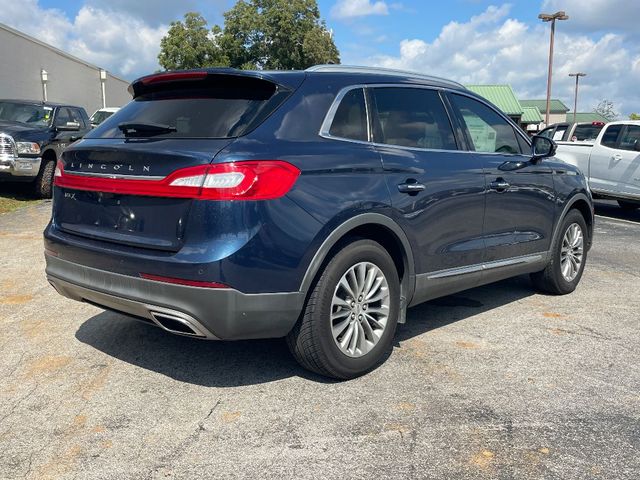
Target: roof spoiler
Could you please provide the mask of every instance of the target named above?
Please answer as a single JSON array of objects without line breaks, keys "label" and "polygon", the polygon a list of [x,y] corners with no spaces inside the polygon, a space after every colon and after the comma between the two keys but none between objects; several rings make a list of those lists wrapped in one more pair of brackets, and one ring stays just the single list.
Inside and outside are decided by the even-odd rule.
[{"label": "roof spoiler", "polygon": [[207,69],[179,70],[175,71],[160,72],[138,78],[131,83],[128,88],[129,93],[135,98],[149,91],[166,84],[178,82],[184,84],[206,80],[216,76],[238,77],[265,81],[277,85],[282,88],[291,90],[297,88],[302,82],[305,76],[304,72],[289,71],[275,72],[265,71],[243,70],[232,68],[209,68]]}]

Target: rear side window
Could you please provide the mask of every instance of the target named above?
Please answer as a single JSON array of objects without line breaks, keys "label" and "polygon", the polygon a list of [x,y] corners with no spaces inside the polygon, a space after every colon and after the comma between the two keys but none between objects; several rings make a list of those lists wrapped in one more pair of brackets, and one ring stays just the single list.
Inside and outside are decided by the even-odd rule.
[{"label": "rear side window", "polygon": [[460,113],[469,134],[473,149],[478,152],[493,153],[520,154],[521,150],[512,125],[489,107],[469,97],[453,94],[451,96],[454,106]]},{"label": "rear side window", "polygon": [[240,136],[254,128],[281,103],[283,92],[279,92],[274,84],[264,80],[240,76],[220,75],[212,75],[201,81],[160,83],[146,91],[106,120],[90,133],[86,138],[121,138],[126,135],[117,127],[121,124],[152,124],[170,127],[161,133],[154,132],[153,137],[188,138],[230,138]]},{"label": "rear side window", "polygon": [[616,148],[618,138],[624,125],[612,125],[607,128],[602,137],[601,144],[607,147],[612,148]]},{"label": "rear side window", "polygon": [[371,90],[377,114],[375,129],[375,142],[384,144],[427,149],[456,150],[457,146],[449,119],[438,93],[434,90],[414,88],[389,88],[379,87]]},{"label": "rear side window", "polygon": [[329,133],[331,136],[361,141],[368,141],[367,120],[367,116],[363,89],[359,88],[347,92],[343,98],[335,114]]},{"label": "rear side window", "polygon": [[625,150],[638,151],[640,144],[640,126],[630,125],[626,127],[626,128],[621,138],[620,143],[618,148]]},{"label": "rear side window", "polygon": [[572,141],[575,137],[575,141],[592,141],[596,139],[599,133],[602,129],[604,125],[585,124],[587,125],[578,125],[575,129],[573,134]]}]

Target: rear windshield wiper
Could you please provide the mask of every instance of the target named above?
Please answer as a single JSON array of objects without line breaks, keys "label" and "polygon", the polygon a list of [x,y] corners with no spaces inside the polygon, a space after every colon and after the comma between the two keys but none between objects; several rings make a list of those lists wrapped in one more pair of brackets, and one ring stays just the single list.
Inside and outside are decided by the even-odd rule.
[{"label": "rear windshield wiper", "polygon": [[168,125],[153,123],[139,123],[133,122],[129,123],[125,122],[118,125],[118,128],[127,136],[144,133],[145,134],[149,134],[156,135],[166,133],[176,132],[178,128]]}]

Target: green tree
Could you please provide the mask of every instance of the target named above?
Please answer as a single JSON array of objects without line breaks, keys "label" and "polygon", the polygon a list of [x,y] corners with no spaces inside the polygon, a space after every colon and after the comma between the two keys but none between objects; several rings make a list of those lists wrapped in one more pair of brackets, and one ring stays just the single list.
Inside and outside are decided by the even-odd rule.
[{"label": "green tree", "polygon": [[204,67],[225,66],[229,65],[229,60],[224,54],[218,43],[222,31],[217,25],[210,30],[205,19],[200,14],[193,12],[184,14],[184,22],[180,21],[172,22],[167,35],[161,39],[161,50],[158,56],[159,64],[166,70],[188,69]]},{"label": "green tree", "polygon": [[221,65],[247,69],[304,69],[315,64],[340,62],[339,54],[332,37],[320,15],[317,0],[239,0],[225,15],[224,29],[216,26],[209,30],[205,19],[199,13],[187,13],[183,21],[173,22],[167,34],[161,41],[161,51],[158,58],[161,66],[166,69],[194,68]]},{"label": "green tree", "polygon": [[234,7],[224,14],[225,20],[224,30],[219,42],[230,60],[230,66],[238,68],[287,69],[304,69],[315,64],[324,63],[340,63],[339,54],[332,37],[320,15],[316,0],[239,0]]},{"label": "green tree", "polygon": [[608,121],[612,121],[618,118],[619,114],[615,111],[613,103],[605,99],[604,99],[594,108],[594,112],[595,112],[605,117]]},{"label": "green tree", "polygon": [[630,120],[640,120],[640,114],[635,113],[631,113],[629,117]]}]

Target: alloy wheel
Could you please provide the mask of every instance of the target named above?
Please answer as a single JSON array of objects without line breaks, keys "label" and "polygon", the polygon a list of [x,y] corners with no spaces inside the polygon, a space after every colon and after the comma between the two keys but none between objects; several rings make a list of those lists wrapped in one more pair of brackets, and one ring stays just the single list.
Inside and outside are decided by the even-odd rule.
[{"label": "alloy wheel", "polygon": [[584,251],[584,238],[581,226],[576,223],[571,223],[567,229],[563,238],[561,249],[561,272],[564,278],[568,282],[572,282],[577,276],[580,271],[583,259]]},{"label": "alloy wheel", "polygon": [[350,357],[356,358],[364,356],[376,346],[385,331],[389,318],[390,298],[388,281],[380,268],[371,262],[361,262],[350,267],[340,280],[334,292],[331,307],[331,326],[333,339],[341,352]]}]

